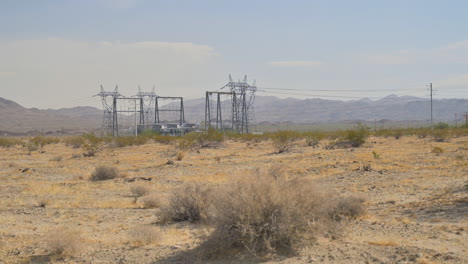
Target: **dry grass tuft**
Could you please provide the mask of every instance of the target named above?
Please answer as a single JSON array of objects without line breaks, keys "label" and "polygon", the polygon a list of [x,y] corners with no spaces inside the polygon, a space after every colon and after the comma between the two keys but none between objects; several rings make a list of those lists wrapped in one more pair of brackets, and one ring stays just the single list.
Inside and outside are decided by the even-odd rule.
[{"label": "dry grass tuft", "polygon": [[71,256],[75,256],[83,250],[84,245],[81,237],[81,233],[79,231],[62,227],[49,233],[49,235],[46,239],[46,245],[47,249],[52,255]]},{"label": "dry grass tuft", "polygon": [[100,167],[96,167],[95,170],[90,178],[91,181],[100,181],[114,179],[120,177],[120,174],[117,168],[113,167],[105,166],[98,166]]},{"label": "dry grass tuft", "polygon": [[154,244],[160,241],[162,237],[161,231],[158,229],[154,227],[150,226],[139,226],[130,230],[129,234],[131,238],[131,243],[135,246],[142,246],[152,244]]}]

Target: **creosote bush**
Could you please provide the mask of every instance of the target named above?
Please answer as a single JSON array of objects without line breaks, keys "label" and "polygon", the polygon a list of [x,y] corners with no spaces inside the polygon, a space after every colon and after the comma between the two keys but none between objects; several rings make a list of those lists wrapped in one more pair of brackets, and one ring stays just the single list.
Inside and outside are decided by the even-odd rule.
[{"label": "creosote bush", "polygon": [[69,136],[63,139],[63,140],[66,146],[70,146],[74,148],[80,148],[85,142],[85,138],[82,136]]},{"label": "creosote bush", "polygon": [[306,145],[309,146],[314,147],[314,148],[318,146],[319,142],[325,138],[325,134],[324,133],[315,131],[316,132],[306,132],[301,136],[305,137]]},{"label": "creosote bush", "polygon": [[145,208],[160,208],[163,203],[163,201],[162,196],[156,193],[150,193],[142,198],[143,206]]},{"label": "creosote bush", "polygon": [[295,141],[298,140],[299,136],[298,132],[292,131],[278,131],[270,135],[270,137],[272,140],[273,146],[277,151],[279,153],[287,152],[291,150],[291,149],[294,145]]},{"label": "creosote bush", "polygon": [[178,145],[179,149],[185,150],[189,150],[201,148],[214,147],[218,145],[224,141],[224,134],[221,132],[211,127],[209,127],[207,131],[201,132],[193,132],[186,134],[179,140]]},{"label": "creosote bush", "polygon": [[114,179],[120,177],[120,174],[117,168],[113,167],[105,166],[97,166],[94,171],[90,178],[91,181],[98,181],[109,180]]},{"label": "creosote bush", "polygon": [[92,133],[88,133],[90,134],[84,134],[82,137],[84,138],[84,142],[81,146],[83,150],[83,156],[86,157],[92,157],[96,155],[99,152],[101,143],[103,139],[96,136]]},{"label": "creosote bush", "polygon": [[352,130],[348,130],[346,131],[344,137],[341,139],[348,141],[352,146],[353,147],[358,147],[364,144],[369,135],[369,132],[367,127],[361,124],[359,124],[356,129]]}]

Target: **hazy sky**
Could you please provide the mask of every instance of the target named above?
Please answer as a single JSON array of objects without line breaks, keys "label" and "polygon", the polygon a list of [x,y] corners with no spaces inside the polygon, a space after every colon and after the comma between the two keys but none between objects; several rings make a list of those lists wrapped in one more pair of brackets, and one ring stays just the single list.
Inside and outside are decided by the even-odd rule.
[{"label": "hazy sky", "polygon": [[[11,99],[27,107],[54,108],[82,105],[99,105],[99,98],[91,96],[99,92],[100,84],[110,91],[118,84],[120,93],[130,96],[136,94],[138,85],[148,91],[155,85],[157,94],[164,96],[183,96],[188,99],[203,97],[206,90],[217,90],[227,82],[230,73],[237,79],[247,74],[250,80],[256,79],[261,95],[270,95],[314,98],[319,95],[329,99],[348,99],[363,97],[378,98],[389,94],[427,96],[426,85],[432,82],[438,98],[457,97],[468,98],[468,1],[391,0],[387,1],[239,0],[194,0],[190,1],[174,0],[159,1],[155,0],[0,0],[0,97]],[[272,90],[267,88],[285,88],[298,90]],[[303,90],[328,90],[307,92]],[[347,92],[335,90],[355,90]]]}]

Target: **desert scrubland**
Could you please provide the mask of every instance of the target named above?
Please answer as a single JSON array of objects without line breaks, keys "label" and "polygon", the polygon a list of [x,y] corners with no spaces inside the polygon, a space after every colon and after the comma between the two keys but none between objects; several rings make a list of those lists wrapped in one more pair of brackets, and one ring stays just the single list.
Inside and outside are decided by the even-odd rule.
[{"label": "desert scrubland", "polygon": [[[413,135],[392,137],[370,136],[360,147],[330,147],[333,139],[324,138],[316,145],[302,138],[293,141],[281,152],[271,139],[232,137],[218,143],[195,148],[179,146],[175,140],[160,141],[150,140],[139,145],[125,146],[102,142],[92,155],[85,157],[83,153],[93,147],[79,141],[75,146],[66,137],[37,147],[19,144],[0,148],[0,263],[189,263],[193,262],[214,263],[468,263],[468,136],[464,133],[441,140]],[[191,217],[174,217],[175,197],[191,196],[202,207]],[[233,217],[249,226],[244,231],[226,229]],[[230,235],[235,236],[242,231],[246,239],[225,245]],[[268,218],[270,222],[253,227],[248,220]],[[256,212],[265,211],[265,205],[274,208],[268,216],[255,216]],[[110,179],[103,179],[95,173],[116,174]],[[338,202],[345,213],[330,214],[337,208]],[[264,232],[254,242],[255,232]]]}]

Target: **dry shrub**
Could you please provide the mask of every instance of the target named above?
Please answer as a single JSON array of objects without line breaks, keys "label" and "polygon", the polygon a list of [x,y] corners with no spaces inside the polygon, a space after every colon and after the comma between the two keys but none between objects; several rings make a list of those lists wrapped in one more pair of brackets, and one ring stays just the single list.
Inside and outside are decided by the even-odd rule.
[{"label": "dry shrub", "polygon": [[0,137],[0,147],[7,148],[14,147],[12,146],[19,145],[23,145],[25,144],[23,140],[19,138],[9,137]]},{"label": "dry shrub", "polygon": [[159,208],[163,204],[163,200],[161,196],[159,194],[155,193],[152,193],[142,198],[143,206],[145,208]]},{"label": "dry shrub", "polygon": [[58,162],[63,160],[63,157],[61,156],[57,156],[52,158],[48,161],[54,161]]},{"label": "dry shrub", "polygon": [[167,204],[161,208],[161,219],[162,223],[188,221],[193,223],[206,220],[208,215],[208,211],[210,207],[211,189],[198,183],[188,183],[183,186],[173,191]]},{"label": "dry shrub", "polygon": [[159,229],[156,228],[151,226],[139,226],[130,230],[129,234],[131,238],[131,243],[135,246],[141,246],[145,245],[154,244],[161,240],[162,235]]},{"label": "dry shrub", "polygon": [[48,233],[50,234],[48,236],[46,239],[46,245],[47,249],[50,253],[54,255],[69,256],[73,256],[81,252],[83,248],[83,243],[80,232],[76,230],[63,227]]},{"label": "dry shrub", "polygon": [[185,152],[179,151],[178,153],[177,151],[176,158],[178,161],[182,161],[185,156]]},{"label": "dry shrub", "polygon": [[117,168],[113,167],[105,166],[98,166],[100,167],[96,167],[94,172],[93,173],[90,178],[91,181],[100,181],[114,179],[120,177],[120,174]]},{"label": "dry shrub", "polygon": [[130,190],[132,194],[135,199],[134,198],[134,203],[136,203],[138,198],[143,196],[149,193],[151,190],[148,186],[139,184],[141,185],[134,185],[130,187]]},{"label": "dry shrub", "polygon": [[310,181],[297,178],[290,180],[285,177],[267,173],[260,173],[255,176],[243,177],[218,189],[216,193],[216,199],[212,199],[212,209],[207,222],[215,229],[200,247],[198,251],[202,258],[211,258],[245,250],[256,256],[274,253],[285,254],[293,253],[298,249],[314,240],[318,235],[336,237],[343,221],[349,217],[355,217],[364,212],[362,204],[363,200],[351,197],[335,197],[317,187]]}]

